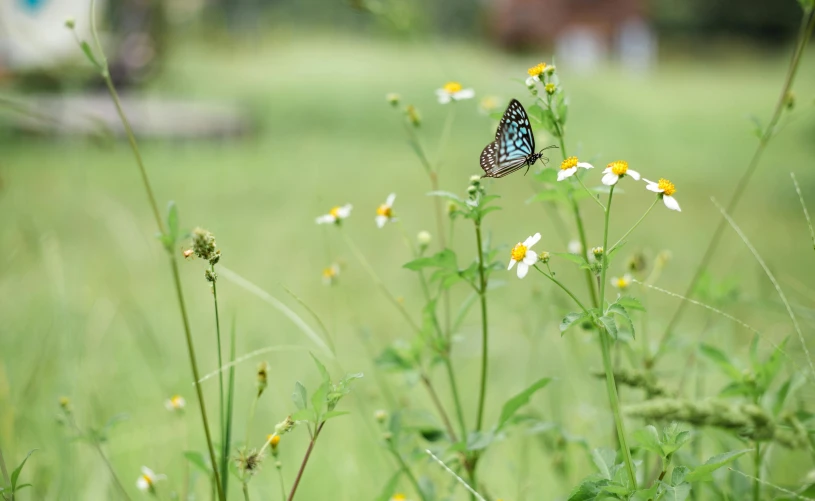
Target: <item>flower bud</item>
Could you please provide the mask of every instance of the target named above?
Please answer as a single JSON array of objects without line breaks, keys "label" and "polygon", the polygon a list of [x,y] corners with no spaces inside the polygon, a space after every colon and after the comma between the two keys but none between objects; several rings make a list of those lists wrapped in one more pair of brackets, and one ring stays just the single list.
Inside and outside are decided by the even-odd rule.
[{"label": "flower bud", "polygon": [[374,411],[374,417],[377,422],[381,424],[385,422],[388,418],[388,412],[385,410],[381,409]]},{"label": "flower bud", "polygon": [[549,262],[550,258],[550,253],[546,251],[542,251],[539,255],[539,261],[545,264]]},{"label": "flower bud", "polygon": [[214,235],[210,232],[199,227],[194,230],[192,235],[193,247],[193,251],[196,256],[211,262],[211,264],[215,264],[218,260],[221,252],[216,250],[217,245]]},{"label": "flower bud", "polygon": [[257,380],[256,384],[258,391],[257,395],[259,398],[268,385],[268,363],[264,361],[258,364],[257,373]]},{"label": "flower bud", "polygon": [[470,185],[469,187],[468,185],[467,191],[470,195],[474,195],[478,191],[478,187],[474,185]]},{"label": "flower bud", "polygon": [[427,231],[420,231],[417,236],[417,242],[420,248],[424,248],[428,246],[431,242],[432,238],[431,234]]},{"label": "flower bud", "polygon": [[472,175],[469,180],[471,184],[476,185],[478,185],[480,182],[481,176],[477,175]]},{"label": "flower bud", "polygon": [[279,423],[275,427],[275,435],[281,436],[290,431],[294,427],[296,423],[292,420],[291,416],[287,416],[285,420]]},{"label": "flower bud", "polygon": [[551,95],[555,93],[556,91],[556,85],[551,82],[546,84],[544,88],[547,94]]},{"label": "flower bud", "polygon": [[69,398],[64,396],[61,396],[58,401],[60,408],[66,413],[70,413],[71,411],[71,403]]},{"label": "flower bud", "polygon": [[405,113],[409,121],[413,126],[417,127],[421,125],[421,118],[419,113],[417,109],[412,105],[408,105],[405,109]]},{"label": "flower bud", "polygon": [[386,95],[386,101],[391,105],[394,107],[398,106],[398,105],[400,101],[401,97],[399,94],[395,93],[390,93]]},{"label": "flower bud", "polygon": [[591,249],[591,251],[594,257],[599,260],[603,255],[604,254],[604,250],[602,246],[598,246]]},{"label": "flower bud", "polygon": [[75,20],[72,16],[65,18],[64,24],[66,28],[73,30],[75,27]]}]

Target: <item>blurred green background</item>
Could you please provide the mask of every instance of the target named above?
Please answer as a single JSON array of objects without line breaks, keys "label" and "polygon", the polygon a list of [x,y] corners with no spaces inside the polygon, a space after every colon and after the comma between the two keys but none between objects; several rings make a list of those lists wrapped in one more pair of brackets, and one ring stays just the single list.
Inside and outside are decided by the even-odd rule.
[{"label": "blurred green background", "polygon": [[[426,176],[406,141],[400,114],[385,102],[386,92],[397,92],[421,111],[423,141],[435,157],[439,133],[451,107],[437,104],[433,91],[452,79],[476,90],[476,100],[458,102],[450,141],[442,153],[441,188],[463,194],[470,175],[479,173],[478,154],[494,134],[495,122],[477,108],[483,96],[532,102],[522,83],[527,67],[551,59],[551,44],[509,51],[489,33],[489,10],[452,2],[445,7],[400,1],[382,4],[388,12],[410,12],[416,23],[394,29],[381,15],[312,3],[226,8],[211,3],[184,23],[168,26],[156,65],[142,77],[121,81],[126,95],[232,104],[251,126],[239,137],[149,138],[139,144],[161,206],[176,201],[184,228],[204,227],[216,234],[222,263],[308,317],[283,287],[300,296],[329,325],[339,350],[335,361],[326,356],[277,310],[224,278],[218,284],[224,325],[237,324],[239,355],[270,346],[295,347],[254,358],[237,366],[235,437],[242,440],[259,360],[271,362],[270,387],[259,403],[252,442],[258,444],[294,407],[289,396],[296,380],[313,387],[320,380],[308,353],[320,354],[334,374],[363,371],[365,376],[341,407],[353,415],[330,422],[317,446],[298,495],[300,499],[373,500],[397,468],[380,444],[372,411],[386,407],[383,383],[411,413],[430,408],[423,389],[376,370],[371,358],[391,342],[411,337],[410,328],[379,292],[333,228],[318,227],[313,219],[339,203],[355,204],[345,229],[394,293],[418,319],[422,297],[413,273],[400,267],[411,258],[395,225],[376,229],[373,212],[391,191],[398,194],[394,210],[410,236],[428,229],[438,242]],[[115,497],[107,471],[91,447],[69,441],[70,432],[56,424],[59,396],[69,396],[82,426],[98,426],[120,412],[130,417],[113,430],[106,451],[133,496],[141,464],[170,477],[157,485],[164,500],[180,485],[185,463],[181,450],[205,450],[179,317],[168,270],[128,144],[104,132],[76,136],[19,124],[26,106],[44,92],[73,96],[100,91],[80,57],[74,64],[7,71],[0,82],[0,319],[0,444],[8,464],[16,464],[30,448],[38,448],[23,476],[35,485],[20,499],[106,499]],[[750,9],[648,6],[660,42],[658,59],[645,71],[631,71],[610,57],[589,70],[571,70],[569,60],[556,60],[562,86],[570,97],[567,148],[599,166],[621,158],[648,178],[669,177],[676,185],[682,214],[656,208],[622,252],[642,251],[651,259],[664,249],[673,255],[657,286],[682,293],[719,219],[710,196],[725,204],[757,144],[749,114],[767,120],[781,87],[796,26],[797,4],[785,1],[760,24],[738,18]],[[491,338],[487,422],[494,422],[505,399],[544,375],[558,379],[534,398],[530,411],[596,446],[613,446],[604,387],[588,373],[602,366],[590,333],[575,331],[561,339],[557,326],[569,306],[559,292],[533,275],[519,282],[513,273],[495,274],[506,285],[490,294]],[[788,173],[795,172],[810,204],[815,197],[814,57],[806,55],[796,84],[797,104],[773,142],[734,217],[776,273],[810,334],[813,326],[812,243]],[[490,492],[505,499],[560,499],[591,468],[579,445],[552,452],[544,434],[528,437],[518,434],[492,448],[479,467]],[[780,342],[792,328],[766,277],[730,228],[709,272],[717,280],[737,280],[737,297],[719,306]],[[504,209],[488,217],[485,227],[494,245],[508,246],[538,231],[544,236],[538,250],[563,251],[574,233],[559,233],[544,205],[526,202],[539,188],[530,173],[486,182]],[[701,338],[744,359],[751,333],[691,306],[670,357],[657,370],[673,386],[686,363],[690,344]],[[201,260],[180,263],[202,372],[216,369],[211,297]],[[468,421],[476,410],[480,325],[473,309],[452,348]],[[615,199],[611,239],[623,234],[653,199],[640,185],[624,182],[625,195]],[[768,479],[783,485],[797,482],[812,467],[805,455],[772,449]],[[655,343],[677,305],[676,299],[647,291],[648,333]],[[304,429],[281,441],[281,460],[289,486],[308,440]],[[271,461],[249,485],[255,499],[271,499],[279,490]],[[458,221],[453,246],[464,264],[476,255],[472,226]],[[600,245],[602,221],[595,205],[583,201],[590,245]],[[163,401],[174,393],[186,397],[189,406],[182,418],[165,411]],[[734,442],[721,434],[704,430],[706,456]],[[337,285],[325,287],[320,273],[334,260],[344,265]],[[582,293],[582,279],[567,261],[558,261],[556,271]],[[416,472],[447,482],[437,466],[418,456]],[[204,382],[211,417],[216,415],[217,381]],[[701,396],[715,395],[723,385],[711,369]],[[554,473],[564,454],[576,465],[564,478]],[[434,375],[444,399],[450,401],[441,370]],[[456,303],[468,296],[464,286],[452,293]],[[589,185],[599,185],[599,170],[587,175]],[[797,341],[788,350],[803,365]],[[197,493],[206,500],[204,480],[199,478]],[[623,388],[622,401],[641,398]],[[623,255],[610,274],[623,273]],[[553,142],[539,131],[539,144]],[[550,166],[560,163],[555,149]]]}]

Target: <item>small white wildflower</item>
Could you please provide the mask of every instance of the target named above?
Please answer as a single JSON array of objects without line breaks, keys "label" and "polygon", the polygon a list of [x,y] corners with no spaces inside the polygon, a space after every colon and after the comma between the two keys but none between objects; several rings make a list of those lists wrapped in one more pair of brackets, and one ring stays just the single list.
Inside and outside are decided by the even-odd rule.
[{"label": "small white wildflower", "polygon": [[651,181],[646,179],[642,179],[646,182],[646,189],[650,191],[658,193],[661,197],[666,207],[672,210],[681,212],[681,208],[673,195],[676,191],[675,185],[666,179],[660,178],[658,182]]},{"label": "small white wildflower", "polygon": [[579,162],[577,157],[574,156],[566,158],[561,164],[559,173],[556,180],[561,181],[570,177],[576,173],[579,168],[592,169],[594,165],[584,162]]},{"label": "small white wildflower", "polygon": [[324,285],[332,285],[336,281],[338,276],[340,272],[340,266],[336,263],[332,263],[329,267],[323,269],[322,273],[323,281]]},{"label": "small white wildflower", "polygon": [[621,277],[615,277],[617,276],[611,278],[611,283],[612,287],[619,289],[621,291],[625,291],[631,284],[633,279],[630,274],[627,273]]},{"label": "small white wildflower", "polygon": [[446,104],[452,101],[457,101],[474,98],[475,94],[474,90],[471,88],[464,89],[460,83],[451,81],[445,84],[442,89],[437,89],[436,93],[439,103]]},{"label": "small white wildflower", "polygon": [[352,209],[352,204],[347,204],[343,206],[335,206],[327,213],[316,218],[316,224],[339,224],[341,220],[349,217]]},{"label": "small white wildflower", "polygon": [[609,186],[615,185],[619,179],[625,176],[629,176],[636,180],[640,180],[640,175],[638,172],[628,168],[628,162],[623,160],[619,160],[608,164],[607,168],[602,172],[604,175],[602,179],[602,184]]},{"label": "small white wildflower", "polygon": [[175,412],[184,410],[186,403],[185,399],[179,395],[175,395],[165,401],[165,408],[169,411]]},{"label": "small white wildflower", "polygon": [[389,222],[396,221],[393,215],[392,207],[396,196],[394,192],[388,195],[385,203],[379,206],[376,210],[376,214],[375,221],[378,228],[382,228],[386,224]]},{"label": "small white wildflower", "polygon": [[524,278],[527,274],[530,266],[534,265],[538,260],[538,255],[530,249],[534,245],[541,239],[540,233],[537,233],[529,237],[522,243],[516,244],[511,251],[511,259],[508,266],[509,271],[516,263],[518,264],[517,271],[518,278]]},{"label": "small white wildflower", "polygon": [[572,240],[568,243],[567,248],[568,252],[572,254],[582,254],[583,250],[581,243],[577,240]]},{"label": "small white wildflower", "polygon": [[149,491],[150,492],[154,491],[156,482],[160,480],[166,479],[166,476],[157,474],[149,468],[143,465],[141,469],[142,473],[138,478],[136,482],[136,485],[138,489],[145,492]]}]

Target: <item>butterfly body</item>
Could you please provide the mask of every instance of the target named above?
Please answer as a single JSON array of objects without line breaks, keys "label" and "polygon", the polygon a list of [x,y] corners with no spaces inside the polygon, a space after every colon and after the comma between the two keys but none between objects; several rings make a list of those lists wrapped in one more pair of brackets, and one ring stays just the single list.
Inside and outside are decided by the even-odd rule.
[{"label": "butterfly body", "polygon": [[484,177],[500,178],[524,167],[528,168],[540,159],[545,163],[549,160],[542,155],[543,150],[535,153],[535,142],[528,116],[522,105],[517,100],[513,99],[504,113],[497,129],[495,140],[487,145],[483,150],[480,157],[480,164],[485,173]]}]

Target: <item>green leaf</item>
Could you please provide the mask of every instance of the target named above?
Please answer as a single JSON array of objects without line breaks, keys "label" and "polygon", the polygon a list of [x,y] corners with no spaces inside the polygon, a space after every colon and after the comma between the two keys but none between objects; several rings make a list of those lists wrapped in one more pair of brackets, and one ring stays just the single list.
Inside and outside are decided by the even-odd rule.
[{"label": "green leaf", "polygon": [[311,409],[305,408],[296,412],[289,417],[295,422],[300,421],[316,421],[317,419],[316,413]]},{"label": "green leaf", "polygon": [[565,125],[567,119],[568,111],[568,100],[561,91],[560,93],[557,94],[557,102],[556,109],[561,125]]},{"label": "green leaf", "polygon": [[623,296],[617,299],[616,303],[622,306],[628,310],[632,310],[645,311],[645,309],[641,303],[638,299],[630,296]]},{"label": "green leaf", "polygon": [[429,267],[436,267],[452,271],[458,271],[457,261],[455,253],[449,249],[445,249],[432,256],[418,258],[403,265],[404,268],[416,271]]},{"label": "green leaf", "polygon": [[616,463],[616,451],[605,448],[599,448],[591,451],[591,457],[601,476],[606,479],[612,479],[612,471]]},{"label": "green leaf", "polygon": [[687,466],[678,466],[673,469],[671,479],[671,485],[677,486],[683,483],[686,477],[690,470]]},{"label": "green leaf", "polygon": [[82,50],[86,57],[96,68],[101,70],[102,66],[96,59],[90,46],[86,41],[82,41],[80,44]]},{"label": "green leaf", "polygon": [[668,501],[685,501],[689,496],[691,490],[691,486],[689,483],[685,483],[674,486],[662,482],[661,484],[664,489],[663,494],[658,499]]},{"label": "green leaf", "polygon": [[212,474],[212,471],[207,461],[202,453],[195,451],[184,451],[183,456],[205,474],[208,476]]},{"label": "green leaf", "polygon": [[773,351],[767,361],[756,368],[757,378],[757,384],[765,391],[769,388],[783,365],[785,350],[789,337],[786,337]]},{"label": "green leaf", "polygon": [[454,201],[464,206],[465,202],[457,195],[453,193],[445,191],[432,191],[426,194],[429,196],[436,196],[448,199],[449,200]]},{"label": "green leaf", "polygon": [[719,367],[731,380],[740,382],[742,379],[742,373],[731,361],[724,352],[710,345],[702,343],[699,348],[700,352]]},{"label": "green leaf", "polygon": [[588,317],[586,315],[584,312],[571,312],[564,317],[561,322],[559,326],[560,332],[563,333],[570,327]]},{"label": "green leaf", "polygon": [[323,382],[312,395],[311,400],[312,405],[316,418],[315,420],[320,420],[323,412],[326,405],[326,400],[330,389],[329,387],[330,383]]},{"label": "green leaf", "polygon": [[569,253],[552,253],[553,255],[558,256],[562,258],[577,264],[581,266],[581,267],[585,266],[589,266],[589,265],[585,258],[581,255]]},{"label": "green leaf", "polygon": [[658,455],[664,459],[666,455],[663,451],[660,438],[656,428],[652,425],[649,425],[644,428],[637,430],[633,433],[634,438],[638,441],[643,448]]},{"label": "green leaf", "polygon": [[617,340],[617,327],[615,322],[613,318],[607,315],[604,315],[599,318],[599,320],[611,338]]},{"label": "green leaf", "polygon": [[320,373],[322,380],[323,384],[330,384],[331,380],[330,375],[325,366],[311,353],[310,354]]},{"label": "green leaf", "polygon": [[603,478],[590,477],[583,480],[569,495],[568,501],[596,501],[603,490],[603,488],[610,484],[610,480]]},{"label": "green leaf", "polygon": [[33,485],[30,483],[26,483],[24,484],[18,485],[14,491],[16,493],[23,489],[27,487],[31,487]]},{"label": "green leaf", "polygon": [[350,412],[348,411],[340,411],[334,410],[332,411],[326,412],[322,417],[323,422],[324,421],[328,421],[327,420],[345,415],[350,414]]},{"label": "green leaf", "polygon": [[496,427],[496,431],[501,430],[510,418],[523,406],[527,404],[534,393],[543,388],[551,381],[551,378],[542,378],[537,381],[521,392],[508,400],[503,406],[498,423]]},{"label": "green leaf", "polygon": [[407,371],[415,369],[415,363],[411,358],[400,353],[396,348],[388,347],[376,358],[375,363],[384,370],[393,371]]},{"label": "green leaf", "polygon": [[12,493],[16,491],[17,487],[17,481],[21,473],[24,466],[29,458],[37,449],[32,449],[27,453],[25,457],[22,461],[12,473],[10,479],[11,485],[11,489]]},{"label": "green leaf", "polygon": [[752,451],[752,449],[745,449],[743,450],[733,451],[715,456],[709,459],[702,465],[689,472],[685,477],[685,481],[690,483],[706,481],[713,481],[712,473],[723,466],[733,461],[739,457],[747,453]]},{"label": "green leaf", "polygon": [[307,408],[307,401],[308,401],[306,388],[298,380],[295,384],[295,388],[292,395],[292,399],[295,405],[298,409],[302,410]]}]

